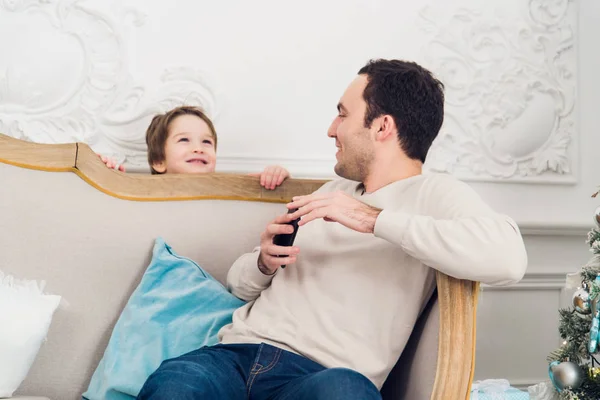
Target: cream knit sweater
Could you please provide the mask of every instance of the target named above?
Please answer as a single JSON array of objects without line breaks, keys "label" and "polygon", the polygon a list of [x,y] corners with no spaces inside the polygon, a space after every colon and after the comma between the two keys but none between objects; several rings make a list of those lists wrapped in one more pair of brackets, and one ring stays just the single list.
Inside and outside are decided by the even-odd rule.
[{"label": "cream knit sweater", "polygon": [[346,367],[360,372],[380,388],[402,352],[420,313],[433,292],[435,284],[434,268],[453,277],[493,284],[509,284],[520,280],[526,270],[527,258],[521,235],[516,225],[509,217],[495,213],[469,186],[447,175],[437,174],[423,174],[392,183],[372,193],[363,193],[362,185],[349,180],[337,180],[327,183],[318,191],[344,191],[363,202],[383,210],[377,218],[374,234],[358,233],[337,223],[317,220],[299,228],[295,243],[300,249],[297,262],[271,276],[264,275],[257,268],[258,249],[239,258],[228,273],[228,287],[233,294],[250,302],[234,313],[233,322],[218,332],[222,343],[267,343],[303,355],[327,367]]}]

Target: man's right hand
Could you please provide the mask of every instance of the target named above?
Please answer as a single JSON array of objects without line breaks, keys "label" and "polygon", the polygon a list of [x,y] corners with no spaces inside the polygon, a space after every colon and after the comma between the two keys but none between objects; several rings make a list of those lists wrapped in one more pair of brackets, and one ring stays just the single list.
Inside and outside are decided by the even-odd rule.
[{"label": "man's right hand", "polygon": [[[289,234],[293,232],[293,226],[286,224],[293,220],[291,214],[287,213],[276,218],[268,225],[266,229],[261,235],[260,254],[258,260],[258,268],[263,274],[270,275],[275,273],[280,266],[295,263],[300,248],[293,246],[287,247],[274,245],[273,240],[274,236],[280,234]],[[280,255],[285,257],[278,257]]]}]

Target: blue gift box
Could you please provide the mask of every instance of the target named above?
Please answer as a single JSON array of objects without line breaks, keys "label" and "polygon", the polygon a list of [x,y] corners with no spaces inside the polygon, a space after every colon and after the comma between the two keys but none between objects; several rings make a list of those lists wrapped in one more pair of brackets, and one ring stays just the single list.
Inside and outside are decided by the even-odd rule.
[{"label": "blue gift box", "polygon": [[508,381],[500,379],[501,380],[486,380],[473,383],[470,398],[472,400],[529,400],[530,398],[529,393],[515,388],[511,387]]}]

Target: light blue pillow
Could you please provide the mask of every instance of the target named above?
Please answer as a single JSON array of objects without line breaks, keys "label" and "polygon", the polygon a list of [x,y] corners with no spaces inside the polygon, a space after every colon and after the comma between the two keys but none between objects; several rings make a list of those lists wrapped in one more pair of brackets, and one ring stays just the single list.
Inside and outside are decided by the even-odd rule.
[{"label": "light blue pillow", "polygon": [[162,361],[182,355],[206,345],[213,345],[218,342],[217,333],[221,327],[231,322],[233,311],[245,303],[233,295],[221,284],[190,259],[179,256],[160,238],[155,240],[152,260],[138,286],[133,293],[117,321],[102,359],[99,364],[83,397],[90,400],[130,400],[136,397],[149,375],[156,370]]}]

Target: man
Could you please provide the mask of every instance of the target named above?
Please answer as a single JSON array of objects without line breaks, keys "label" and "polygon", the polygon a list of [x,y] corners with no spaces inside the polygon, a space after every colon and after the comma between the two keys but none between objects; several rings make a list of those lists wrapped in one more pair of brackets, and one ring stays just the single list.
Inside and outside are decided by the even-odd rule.
[{"label": "man", "polygon": [[[232,323],[220,331],[220,345],[201,349],[165,363],[151,376],[140,394],[140,399],[328,399],[380,399],[379,389],[402,352],[418,316],[432,294],[435,284],[434,268],[454,277],[494,284],[505,284],[518,281],[526,269],[527,257],[519,230],[512,220],[491,210],[468,186],[446,175],[421,173],[425,157],[443,122],[443,85],[418,64],[394,60],[376,60],[368,63],[349,86],[338,104],[338,114],[328,131],[338,147],[335,171],[342,178],[328,183],[311,195],[294,198],[287,207],[298,211],[277,218],[269,224],[261,237],[260,250],[240,257],[227,275],[230,292],[250,302],[235,312]],[[294,247],[281,247],[273,244],[274,235],[292,232],[286,223],[298,217],[302,218]]]}]

